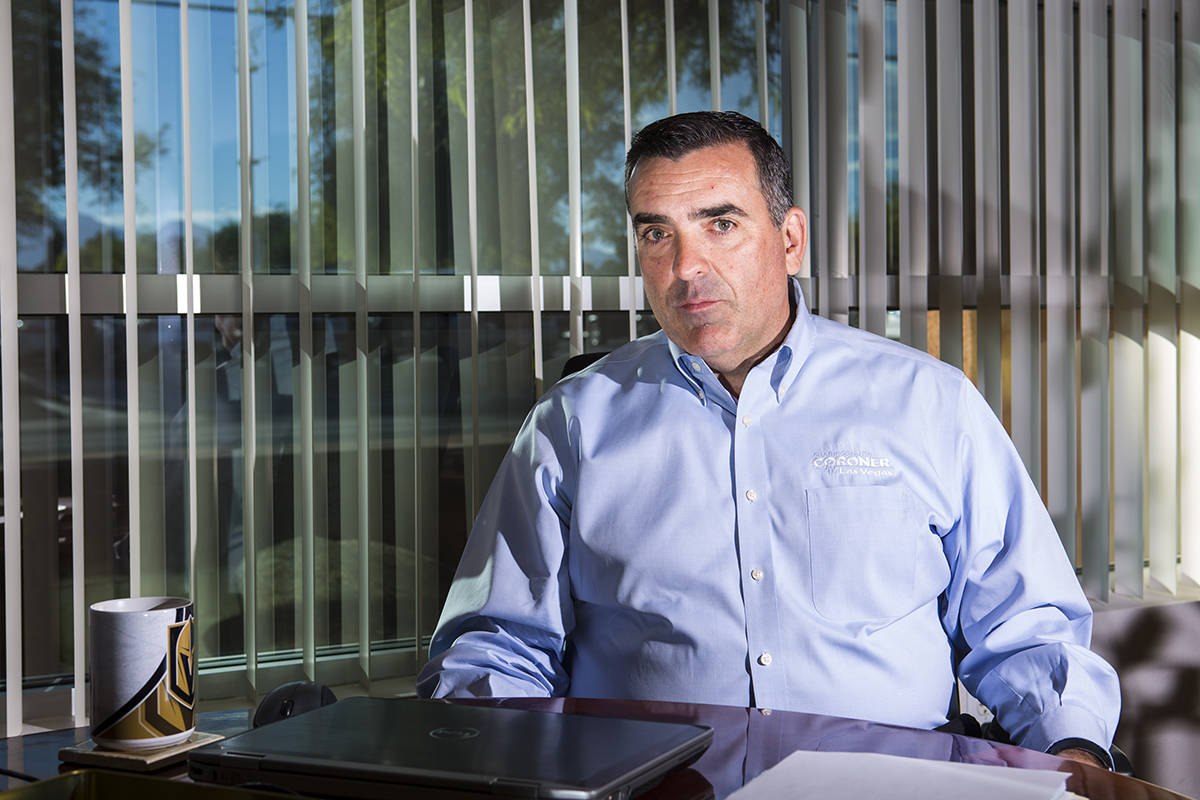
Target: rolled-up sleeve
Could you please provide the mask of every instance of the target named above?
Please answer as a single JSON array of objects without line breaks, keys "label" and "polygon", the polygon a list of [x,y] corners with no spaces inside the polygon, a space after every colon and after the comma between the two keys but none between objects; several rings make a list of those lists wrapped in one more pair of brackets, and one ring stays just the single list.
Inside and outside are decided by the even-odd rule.
[{"label": "rolled-up sleeve", "polygon": [[426,697],[483,696],[544,696],[564,694],[570,681],[562,662],[567,639],[574,625],[566,552],[571,510],[571,485],[575,467],[560,397],[548,395],[531,412],[498,470],[473,527],[430,645],[430,659],[417,678],[417,692]]},{"label": "rolled-up sleeve", "polygon": [[943,624],[960,660],[957,672],[969,692],[989,707],[1016,743],[1042,751],[1062,739],[1079,738],[1110,747],[1120,711],[1119,683],[1114,669],[1089,649],[1093,614],[1044,506],[1005,430],[977,391],[964,380],[959,404],[960,421],[956,455],[962,492],[962,509],[954,526],[942,538],[953,576],[944,598]]}]

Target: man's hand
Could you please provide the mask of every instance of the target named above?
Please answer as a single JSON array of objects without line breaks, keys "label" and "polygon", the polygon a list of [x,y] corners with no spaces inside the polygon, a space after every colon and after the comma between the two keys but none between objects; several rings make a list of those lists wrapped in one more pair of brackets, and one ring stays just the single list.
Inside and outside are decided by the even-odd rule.
[{"label": "man's hand", "polygon": [[1092,753],[1082,748],[1066,748],[1055,755],[1082,763],[1106,769],[1108,768]]}]

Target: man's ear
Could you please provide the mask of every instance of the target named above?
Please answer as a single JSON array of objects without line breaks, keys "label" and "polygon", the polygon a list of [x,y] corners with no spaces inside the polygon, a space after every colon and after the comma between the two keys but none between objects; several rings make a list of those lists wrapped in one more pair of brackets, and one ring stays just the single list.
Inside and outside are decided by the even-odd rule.
[{"label": "man's ear", "polygon": [[788,211],[781,227],[783,238],[788,275],[795,275],[800,272],[806,250],[808,238],[807,220],[803,211],[797,207],[792,207]]}]

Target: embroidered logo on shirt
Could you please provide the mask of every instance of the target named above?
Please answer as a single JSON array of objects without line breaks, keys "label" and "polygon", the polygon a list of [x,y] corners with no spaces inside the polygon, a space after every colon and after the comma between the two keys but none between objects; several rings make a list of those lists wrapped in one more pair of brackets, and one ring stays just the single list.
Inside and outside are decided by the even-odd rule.
[{"label": "embroidered logo on shirt", "polygon": [[898,468],[891,456],[881,455],[864,450],[846,449],[819,451],[813,455],[811,463],[814,468],[839,477],[862,477],[876,479],[890,478],[898,475]]}]

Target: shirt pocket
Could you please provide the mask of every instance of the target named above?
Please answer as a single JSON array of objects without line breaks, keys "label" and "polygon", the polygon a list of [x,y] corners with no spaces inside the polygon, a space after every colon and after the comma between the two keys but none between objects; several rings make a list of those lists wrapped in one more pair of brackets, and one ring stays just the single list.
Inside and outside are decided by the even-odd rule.
[{"label": "shirt pocket", "polygon": [[945,568],[939,540],[919,513],[915,499],[906,489],[887,486],[848,486],[806,490],[809,552],[814,610],[824,618],[839,622],[886,622],[904,616],[938,596],[945,583],[936,578]]}]

